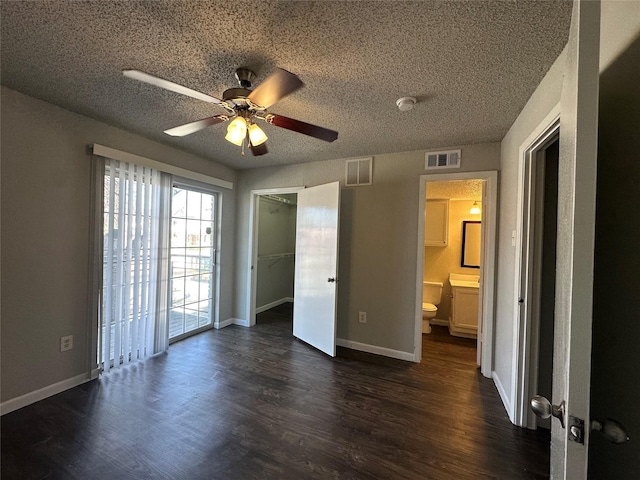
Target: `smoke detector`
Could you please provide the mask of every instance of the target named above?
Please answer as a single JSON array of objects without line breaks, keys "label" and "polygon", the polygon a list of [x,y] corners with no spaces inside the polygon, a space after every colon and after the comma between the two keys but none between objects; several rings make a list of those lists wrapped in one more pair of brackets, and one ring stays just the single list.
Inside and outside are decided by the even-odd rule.
[{"label": "smoke detector", "polygon": [[400,97],[396,102],[396,104],[400,111],[410,111],[417,102],[417,99],[414,97]]}]

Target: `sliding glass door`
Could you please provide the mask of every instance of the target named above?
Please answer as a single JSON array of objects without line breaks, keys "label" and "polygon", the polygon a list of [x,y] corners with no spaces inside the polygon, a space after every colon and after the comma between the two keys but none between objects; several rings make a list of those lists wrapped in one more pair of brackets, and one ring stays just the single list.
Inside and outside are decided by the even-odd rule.
[{"label": "sliding glass door", "polygon": [[97,189],[101,196],[95,199],[97,238],[103,237],[102,248],[96,247],[102,257],[100,288],[95,300],[98,311],[97,365],[106,371],[166,350],[170,342],[212,327],[215,319],[216,251],[218,241],[217,222],[218,197],[215,192],[180,183],[165,172],[136,164],[104,157],[97,161],[96,175]]},{"label": "sliding glass door", "polygon": [[212,326],[215,291],[216,224],[217,198],[216,194],[197,190],[185,185],[175,184],[173,187],[171,205],[171,245],[170,254],[169,337],[171,341]]}]

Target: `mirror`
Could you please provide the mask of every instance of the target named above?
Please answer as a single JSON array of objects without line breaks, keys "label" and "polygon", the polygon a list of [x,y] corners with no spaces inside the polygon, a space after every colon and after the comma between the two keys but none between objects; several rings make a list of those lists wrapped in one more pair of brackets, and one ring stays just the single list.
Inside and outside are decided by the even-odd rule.
[{"label": "mirror", "polygon": [[481,252],[481,221],[463,221],[462,247],[461,266],[467,268],[480,268]]}]

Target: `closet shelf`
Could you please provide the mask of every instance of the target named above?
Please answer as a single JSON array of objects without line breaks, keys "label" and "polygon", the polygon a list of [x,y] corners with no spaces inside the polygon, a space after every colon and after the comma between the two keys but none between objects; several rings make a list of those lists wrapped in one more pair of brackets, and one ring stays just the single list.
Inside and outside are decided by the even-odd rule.
[{"label": "closet shelf", "polygon": [[296,253],[276,253],[278,254],[258,255],[258,260],[271,259],[276,259],[290,257],[294,257]]}]

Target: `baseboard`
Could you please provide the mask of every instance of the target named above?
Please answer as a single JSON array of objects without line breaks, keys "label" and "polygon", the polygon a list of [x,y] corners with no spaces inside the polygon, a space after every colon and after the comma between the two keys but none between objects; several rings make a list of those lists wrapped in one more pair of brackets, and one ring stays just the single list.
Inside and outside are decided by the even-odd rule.
[{"label": "baseboard", "polygon": [[275,307],[288,302],[293,302],[295,298],[291,297],[284,297],[280,299],[261,306],[256,308],[256,314],[258,314]]},{"label": "baseboard", "polygon": [[355,350],[366,352],[407,361],[415,362],[415,357],[413,353],[405,352],[368,344],[337,338],[335,343],[339,346],[349,348]]},{"label": "baseboard", "polygon": [[248,320],[246,320],[235,318],[230,318],[220,322],[216,322],[214,323],[214,327],[215,329],[219,329],[224,328],[230,325],[236,325],[248,327],[250,326]]},{"label": "baseboard", "polygon": [[448,328],[449,324],[448,320],[444,320],[435,318],[431,318],[433,319],[430,319],[430,324],[432,325],[447,326]]},{"label": "baseboard", "polygon": [[248,320],[233,318],[233,324],[235,325],[247,327],[250,327],[250,324]]},{"label": "baseboard", "polygon": [[503,404],[508,414],[510,421],[514,424],[514,419],[512,418],[512,414],[511,403],[501,382],[496,372],[492,370],[491,377],[493,380],[497,390],[499,394]]},{"label": "baseboard", "polygon": [[219,329],[224,328],[235,323],[233,318],[230,318],[223,321],[218,322],[214,322],[214,327],[215,329]]},{"label": "baseboard", "polygon": [[6,401],[0,404],[0,415],[4,415],[59,393],[97,378],[99,371],[95,369],[89,374],[82,374],[53,384],[34,391]]}]

